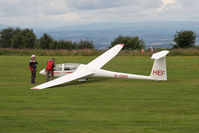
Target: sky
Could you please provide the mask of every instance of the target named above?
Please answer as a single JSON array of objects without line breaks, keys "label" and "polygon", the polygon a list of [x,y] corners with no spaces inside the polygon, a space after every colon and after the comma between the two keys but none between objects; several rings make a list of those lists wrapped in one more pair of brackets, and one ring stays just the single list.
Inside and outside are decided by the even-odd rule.
[{"label": "sky", "polygon": [[0,24],[15,26],[25,27],[44,28],[57,27],[67,25],[80,25],[94,23],[114,23],[137,22],[160,21],[199,21],[199,0],[30,0],[0,0]]}]

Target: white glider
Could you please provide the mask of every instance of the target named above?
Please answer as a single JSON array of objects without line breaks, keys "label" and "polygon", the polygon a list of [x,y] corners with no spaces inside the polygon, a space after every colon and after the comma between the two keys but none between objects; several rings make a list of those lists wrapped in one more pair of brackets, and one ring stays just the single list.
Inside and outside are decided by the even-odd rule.
[{"label": "white glider", "polygon": [[[101,77],[120,78],[143,79],[148,80],[167,80],[166,59],[166,55],[170,52],[165,50],[157,53],[153,54],[151,58],[155,60],[152,69],[151,74],[148,76],[132,74],[124,73],[109,71],[101,69],[105,64],[118,54],[121,49],[123,48],[124,44],[118,44],[107,51],[86,65],[82,64],[69,63],[61,64],[56,65],[55,72],[55,76],[60,77],[58,78],[53,80],[34,87],[30,89],[43,89],[66,83],[77,79],[85,81],[86,78],[87,80],[87,77]],[[44,69],[39,73],[45,75],[45,69]]]}]

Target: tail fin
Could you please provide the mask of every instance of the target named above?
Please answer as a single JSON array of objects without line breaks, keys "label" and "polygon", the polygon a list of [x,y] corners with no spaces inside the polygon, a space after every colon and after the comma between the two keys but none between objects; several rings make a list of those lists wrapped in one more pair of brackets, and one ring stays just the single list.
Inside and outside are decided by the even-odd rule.
[{"label": "tail fin", "polygon": [[160,52],[159,52],[152,55],[151,59],[155,59],[152,69],[150,76],[151,79],[156,80],[167,80],[167,76],[166,61],[166,55],[170,52],[165,50]]}]

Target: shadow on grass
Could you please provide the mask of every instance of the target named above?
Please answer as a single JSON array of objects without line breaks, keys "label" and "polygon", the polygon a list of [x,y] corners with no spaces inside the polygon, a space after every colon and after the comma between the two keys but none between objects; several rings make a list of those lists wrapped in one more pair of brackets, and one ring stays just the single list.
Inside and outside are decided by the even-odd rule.
[{"label": "shadow on grass", "polygon": [[[76,85],[89,84],[87,85],[97,82],[104,82],[108,80],[110,80],[110,78],[95,78],[89,79],[88,77],[88,81],[77,81],[79,80],[69,82],[69,83],[62,84],[55,87],[59,87],[72,86]],[[49,87],[52,88],[54,87]]]}]

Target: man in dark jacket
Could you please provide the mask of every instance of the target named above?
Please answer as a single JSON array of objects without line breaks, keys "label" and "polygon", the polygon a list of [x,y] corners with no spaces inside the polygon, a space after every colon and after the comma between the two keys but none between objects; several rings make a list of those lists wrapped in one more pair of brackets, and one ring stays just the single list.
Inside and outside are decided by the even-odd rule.
[{"label": "man in dark jacket", "polygon": [[50,59],[47,63],[46,70],[46,81],[49,81],[49,77],[51,81],[52,79],[53,81],[54,75],[54,70],[55,64],[55,60],[53,57],[51,61]]},{"label": "man in dark jacket", "polygon": [[29,68],[31,72],[31,83],[35,84],[33,83],[35,83],[36,73],[36,67],[38,66],[35,66],[39,63],[35,60],[35,55],[33,55],[32,54],[31,59],[29,63]]}]

